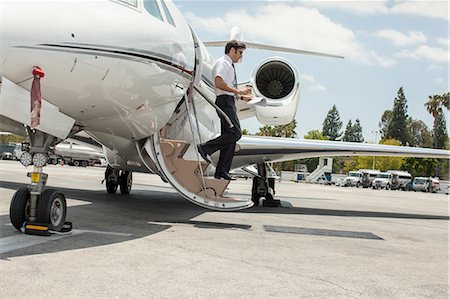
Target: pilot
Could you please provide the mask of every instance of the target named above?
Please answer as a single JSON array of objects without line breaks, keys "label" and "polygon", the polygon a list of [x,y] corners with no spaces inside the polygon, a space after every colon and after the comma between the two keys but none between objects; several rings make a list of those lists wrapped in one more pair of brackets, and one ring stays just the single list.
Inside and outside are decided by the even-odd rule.
[{"label": "pilot", "polygon": [[216,98],[216,104],[228,117],[234,126],[231,128],[223,116],[219,112],[218,114],[221,121],[221,135],[203,144],[198,145],[198,151],[202,158],[211,163],[210,155],[219,150],[220,154],[219,160],[216,166],[216,171],[214,176],[216,179],[235,180],[230,176],[229,172],[234,154],[235,145],[242,135],[240,124],[236,111],[235,101],[239,99],[247,102],[251,100],[251,87],[237,88],[237,78],[234,64],[241,61],[246,45],[235,40],[227,42],[225,49],[225,55],[217,60],[213,68],[212,73],[214,79]]}]

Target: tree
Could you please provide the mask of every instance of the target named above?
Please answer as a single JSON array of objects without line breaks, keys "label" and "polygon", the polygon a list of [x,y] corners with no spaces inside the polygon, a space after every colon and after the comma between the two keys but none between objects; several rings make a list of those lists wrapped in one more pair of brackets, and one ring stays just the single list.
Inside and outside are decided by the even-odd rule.
[{"label": "tree", "polygon": [[433,95],[428,97],[429,100],[425,103],[426,110],[436,119],[438,116],[439,112],[441,109],[441,96],[439,95]]},{"label": "tree", "polygon": [[294,138],[298,135],[295,131],[297,124],[296,120],[295,119],[289,123],[285,125],[272,126],[268,125],[259,128],[260,131],[255,135],[264,136],[280,137],[289,138]]},{"label": "tree", "polygon": [[435,118],[433,130],[433,142],[434,148],[440,149],[444,149],[447,143],[448,137],[447,132],[446,123],[443,111],[441,109],[438,114],[436,118]]},{"label": "tree", "polygon": [[450,92],[442,95],[433,95],[428,97],[428,101],[425,104],[426,110],[432,115],[434,119],[433,132],[433,148],[444,149],[448,141],[448,138],[446,124],[444,113],[442,107],[449,109],[449,100]]},{"label": "tree", "polygon": [[326,136],[322,135],[322,133],[318,130],[310,130],[305,136],[304,134],[304,139],[324,140],[328,140],[330,139]]},{"label": "tree", "polygon": [[439,161],[438,159],[426,158],[413,158],[407,157],[409,158],[406,158],[401,168],[402,169],[409,172],[413,177],[418,176],[433,176],[435,175],[435,171],[438,165]]},{"label": "tree", "polygon": [[323,126],[322,133],[323,136],[327,136],[329,140],[335,140],[339,138],[342,134],[342,132],[339,132],[342,127],[342,122],[340,119],[339,113],[335,105],[333,105],[332,109],[328,111],[327,115],[323,122]]},{"label": "tree", "polygon": [[352,128],[352,134],[353,138],[352,142],[357,142],[361,143],[365,141],[364,140],[362,133],[362,127],[361,127],[359,119],[356,119],[355,123]]},{"label": "tree", "polygon": [[[348,171],[360,169],[372,169],[372,165],[376,169],[383,170],[381,171],[400,169],[404,163],[405,158],[401,157],[381,157],[361,156],[353,157],[349,160],[345,162],[344,170]],[[388,140],[383,140],[379,143],[386,145],[392,145],[399,146],[400,142],[394,139],[386,139]]]},{"label": "tree", "polygon": [[353,134],[353,127],[352,122],[350,119],[346,127],[342,141],[349,142],[353,141],[352,140]]},{"label": "tree", "polygon": [[419,147],[432,148],[433,146],[433,140],[432,133],[424,122],[420,120],[416,120],[409,117],[408,120],[408,126],[410,138],[410,142],[409,145],[415,147]]},{"label": "tree", "polygon": [[0,143],[20,143],[24,141],[25,139],[25,137],[20,136],[12,134],[2,134],[4,135],[0,135]]},{"label": "tree", "polygon": [[388,139],[388,129],[392,120],[393,116],[393,114],[392,110],[385,110],[381,118],[381,122],[379,124],[381,136],[381,139]]},{"label": "tree", "polygon": [[400,141],[402,145],[406,145],[409,143],[409,139],[407,127],[407,117],[408,119],[407,110],[407,101],[404,94],[402,86],[400,87],[397,96],[394,100],[394,104],[392,112],[392,118],[387,129],[387,136],[382,137],[384,138],[395,139]]},{"label": "tree", "polygon": [[242,135],[251,135],[249,131],[246,129],[242,129]]},{"label": "tree", "polygon": [[274,127],[269,125],[264,125],[264,126],[259,128],[259,132],[255,134],[257,135],[260,136],[275,136],[274,129]]},{"label": "tree", "polygon": [[450,110],[450,92],[446,92],[448,93],[443,94],[441,98],[441,100],[442,106],[447,108],[447,110]]},{"label": "tree", "polygon": [[296,120],[295,119],[289,123],[285,125],[283,125],[275,126],[274,131],[275,129],[275,136],[277,137],[294,138],[298,135],[297,134],[295,131],[297,124]]}]

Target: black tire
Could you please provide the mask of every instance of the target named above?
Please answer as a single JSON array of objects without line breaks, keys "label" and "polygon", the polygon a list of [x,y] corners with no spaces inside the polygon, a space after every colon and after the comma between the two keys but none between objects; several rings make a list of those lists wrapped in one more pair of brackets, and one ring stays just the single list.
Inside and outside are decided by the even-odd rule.
[{"label": "black tire", "polygon": [[107,179],[106,184],[106,186],[107,192],[112,194],[115,193],[116,193],[118,186],[119,185],[115,182],[109,181]]},{"label": "black tire", "polygon": [[80,164],[80,162],[76,160],[76,161],[73,162],[74,167],[75,166],[79,166]]},{"label": "black tire", "polygon": [[122,171],[120,177],[120,190],[121,194],[129,194],[131,190],[132,186],[132,172],[126,171]]},{"label": "black tire", "polygon": [[[105,175],[106,187],[107,192],[111,194],[116,193],[118,187],[118,183],[114,178],[114,181],[110,179],[114,171],[119,171],[113,168],[109,165],[108,164],[105,171]],[[119,179],[119,177],[116,178]]]},{"label": "black tire", "polygon": [[82,161],[81,164],[82,167],[87,167],[88,166],[88,162],[86,161]]},{"label": "black tire", "polygon": [[37,207],[37,217],[38,221],[44,223],[49,224],[49,228],[56,231],[60,231],[63,226],[64,225],[67,213],[67,208],[65,196],[60,192],[54,189],[46,189],[41,195]]},{"label": "black tire", "polygon": [[27,187],[23,187],[18,189],[13,196],[10,206],[10,220],[12,224],[16,229],[20,231],[20,229],[23,225],[25,221],[27,221],[29,213],[29,207],[30,193]]}]

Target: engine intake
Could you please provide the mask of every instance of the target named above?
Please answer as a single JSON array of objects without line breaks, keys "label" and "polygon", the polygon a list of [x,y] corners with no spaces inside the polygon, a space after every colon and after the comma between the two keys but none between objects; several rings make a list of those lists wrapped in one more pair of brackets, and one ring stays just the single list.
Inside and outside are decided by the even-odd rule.
[{"label": "engine intake", "polygon": [[256,74],[255,78],[257,90],[265,97],[271,99],[279,99],[283,98],[287,96],[291,93],[294,88],[296,79],[294,72],[291,67],[287,64],[281,61],[269,61],[261,66],[258,70]]}]

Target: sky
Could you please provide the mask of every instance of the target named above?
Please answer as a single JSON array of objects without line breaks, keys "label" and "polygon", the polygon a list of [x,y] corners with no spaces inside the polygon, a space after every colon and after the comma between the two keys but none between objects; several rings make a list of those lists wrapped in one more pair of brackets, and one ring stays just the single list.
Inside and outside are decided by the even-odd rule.
[{"label": "sky", "polygon": [[[251,49],[245,51],[242,63],[237,65],[238,82],[247,82],[253,70],[263,59],[274,56],[284,57],[296,66],[300,75],[301,94],[299,108],[296,114],[298,138],[302,138],[309,130],[322,130],[322,123],[328,111],[336,104],[342,123],[342,132],[350,119],[354,123],[357,118],[361,121],[365,142],[379,141],[379,122],[384,111],[393,107],[393,101],[402,86],[408,103],[408,116],[425,122],[431,130],[434,120],[424,107],[429,95],[442,94],[449,91],[449,1],[238,1],[202,1],[174,0],[175,3],[202,41],[227,40],[232,26],[241,27],[245,41],[333,54],[342,55],[345,59],[328,58]],[[241,121],[241,127],[255,134],[262,125],[255,118]],[[223,48],[208,48],[215,59],[223,55]]]}]

